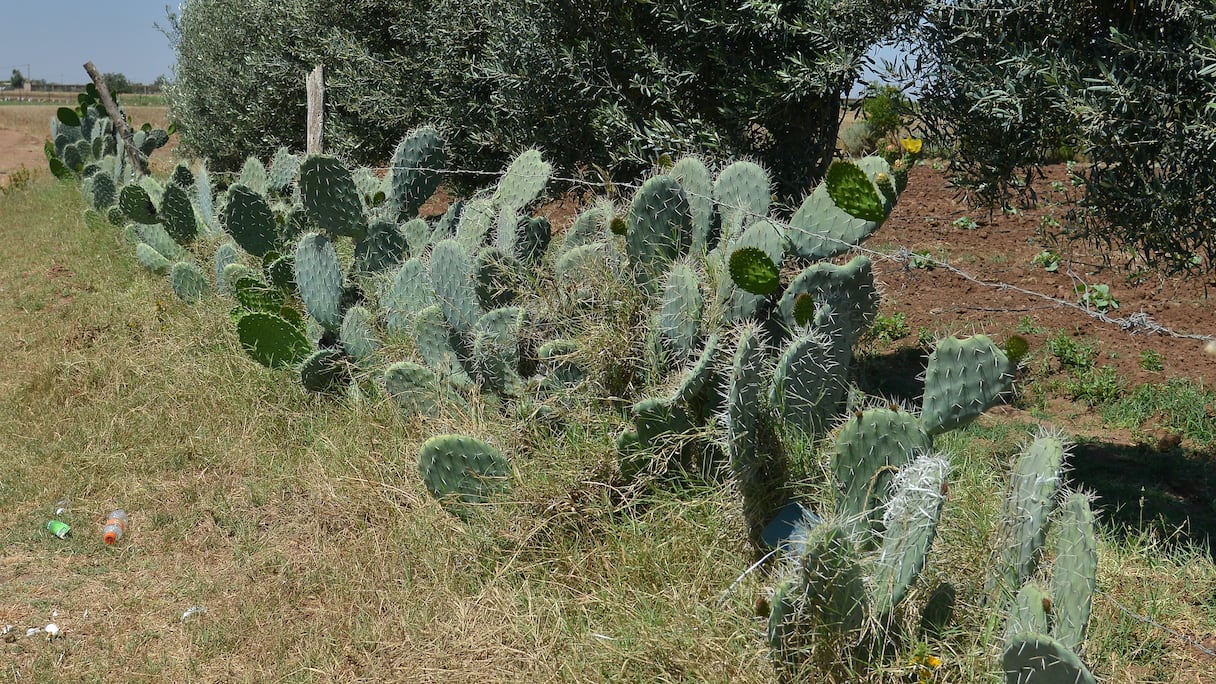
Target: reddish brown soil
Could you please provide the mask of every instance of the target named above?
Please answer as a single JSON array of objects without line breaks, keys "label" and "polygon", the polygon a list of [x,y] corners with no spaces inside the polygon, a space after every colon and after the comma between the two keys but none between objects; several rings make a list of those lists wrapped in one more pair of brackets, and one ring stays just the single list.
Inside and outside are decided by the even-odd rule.
[{"label": "reddish brown soil", "polygon": [[[1039,220],[1049,212],[1062,219],[1063,208],[1042,206],[1013,215],[971,209],[957,198],[944,173],[923,165],[911,171],[909,183],[890,218],[865,246],[889,254],[901,247],[923,252],[991,284],[1005,283],[1074,303],[1079,300],[1074,288],[1077,283],[1107,284],[1120,307],[1107,312],[1113,318],[1125,318],[1138,313],[1147,314],[1155,323],[1178,333],[1216,335],[1216,317],[1204,286],[1216,300],[1216,290],[1206,278],[1136,275],[1136,267],[1125,267],[1123,255],[1113,256],[1108,267],[1101,251],[1082,243],[1050,244]],[[1029,340],[1032,352],[1060,331],[1097,343],[1099,365],[1112,365],[1129,384],[1160,382],[1173,375],[1201,379],[1207,387],[1216,387],[1216,357],[1204,352],[1205,342],[1119,328],[1067,306],[1006,289],[976,284],[944,268],[918,269],[890,260],[876,259],[876,275],[884,287],[883,314],[904,313],[914,335],[920,327],[939,334],[983,332],[999,342],[1016,333]],[[1031,260],[1046,248],[1053,248],[1063,257],[1057,272],[1049,272]],[[1044,168],[1046,179],[1036,184],[1041,197],[1051,192],[1050,181],[1066,181],[1067,171],[1062,165]],[[1141,354],[1148,349],[1163,356],[1164,371],[1150,372],[1140,365]],[[964,215],[977,221],[976,229],[960,228],[953,223]]]}]

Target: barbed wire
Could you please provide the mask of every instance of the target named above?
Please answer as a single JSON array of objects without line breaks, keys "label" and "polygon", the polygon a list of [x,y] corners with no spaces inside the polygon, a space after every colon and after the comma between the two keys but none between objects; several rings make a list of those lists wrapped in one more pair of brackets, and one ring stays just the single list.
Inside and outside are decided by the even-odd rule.
[{"label": "barbed wire", "polygon": [[[1157,334],[1179,339],[1191,339],[1199,341],[1214,341],[1216,336],[1175,331],[1154,321],[1148,313],[1142,311],[1118,317],[1082,304],[1025,288],[1014,284],[983,279],[945,261],[923,254],[915,254],[904,245],[889,253],[872,249],[827,235],[815,234],[817,238],[840,245],[850,251],[888,262],[898,264],[906,270],[912,268],[914,264],[938,267],[978,286],[1001,291],[1009,291],[1050,303],[1055,307],[1069,309],[1105,324],[1114,326],[1132,334]],[[607,180],[593,181],[581,178],[534,174],[517,174],[525,178],[540,178],[609,192],[621,188],[636,191],[642,188],[640,184]],[[502,178],[506,173],[471,169],[451,169],[421,166],[387,166],[371,168],[375,171],[391,172],[397,170],[431,172],[444,174]],[[787,230],[809,232],[804,228],[755,212],[749,208],[725,203],[714,197],[691,192],[685,189],[685,193],[691,198],[705,199],[755,219],[761,219]],[[1002,312],[1009,309],[995,309]]]}]

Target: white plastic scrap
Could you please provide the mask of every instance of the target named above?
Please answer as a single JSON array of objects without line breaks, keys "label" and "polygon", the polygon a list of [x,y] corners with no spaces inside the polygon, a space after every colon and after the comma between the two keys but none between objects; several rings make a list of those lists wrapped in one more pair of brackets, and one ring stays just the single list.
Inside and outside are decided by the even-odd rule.
[{"label": "white plastic scrap", "polygon": [[207,612],[206,606],[190,606],[181,616],[180,621],[183,622],[193,617]]},{"label": "white plastic scrap", "polygon": [[60,635],[60,629],[58,625],[54,623],[49,623],[43,629],[46,633],[48,635],[48,639],[54,639]]}]

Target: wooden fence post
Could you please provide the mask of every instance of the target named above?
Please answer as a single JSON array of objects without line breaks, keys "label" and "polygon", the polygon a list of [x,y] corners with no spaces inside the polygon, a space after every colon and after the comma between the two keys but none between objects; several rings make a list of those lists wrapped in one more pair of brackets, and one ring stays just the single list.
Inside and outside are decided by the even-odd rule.
[{"label": "wooden fence post", "polygon": [[141,173],[146,175],[148,171],[147,161],[135,146],[132,133],[123,114],[119,111],[110,94],[104,80],[91,61],[84,63],[84,68],[92,80],[97,90],[102,103],[114,126],[125,142],[127,154],[135,168],[139,169]]},{"label": "wooden fence post", "polygon": [[323,65],[317,65],[307,78],[307,127],[306,150],[307,154],[320,154],[323,150],[324,91]]}]

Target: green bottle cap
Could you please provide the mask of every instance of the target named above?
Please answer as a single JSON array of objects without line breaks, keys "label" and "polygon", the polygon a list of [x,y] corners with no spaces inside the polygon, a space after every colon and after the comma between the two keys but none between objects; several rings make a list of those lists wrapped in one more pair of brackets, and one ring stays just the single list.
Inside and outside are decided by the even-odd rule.
[{"label": "green bottle cap", "polygon": [[58,520],[52,520],[47,523],[47,529],[60,539],[65,539],[71,530],[70,526],[63,522]]}]

